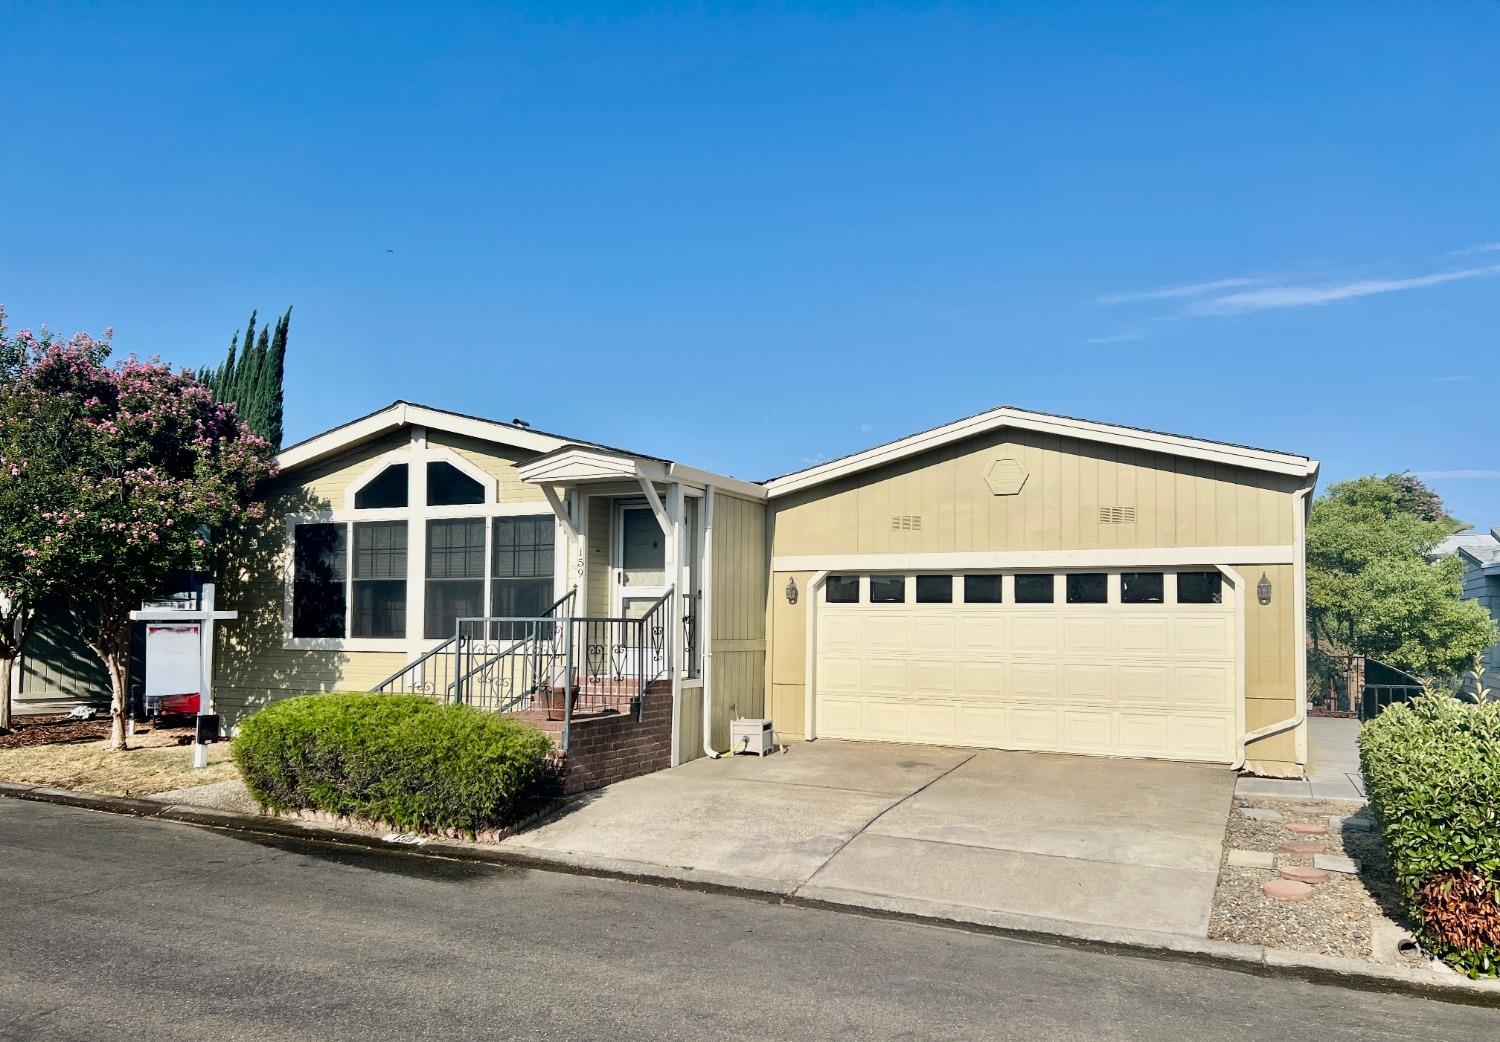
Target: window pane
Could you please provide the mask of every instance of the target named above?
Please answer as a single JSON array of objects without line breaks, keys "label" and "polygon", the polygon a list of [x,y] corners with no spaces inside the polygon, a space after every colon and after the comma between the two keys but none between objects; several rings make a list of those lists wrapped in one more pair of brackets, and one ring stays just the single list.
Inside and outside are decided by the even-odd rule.
[{"label": "window pane", "polygon": [[969,575],[964,577],[964,597],[966,603],[1002,603],[1002,575]]},{"label": "window pane", "polygon": [[482,504],[484,500],[484,486],[445,460],[427,463],[427,503],[436,506]]},{"label": "window pane", "polygon": [[858,576],[829,575],[825,583],[825,602],[830,603],[859,603],[859,580]]},{"label": "window pane", "polygon": [[1220,604],[1222,596],[1222,574],[1216,570],[1207,572],[1181,572],[1177,574],[1177,601],[1182,604]]},{"label": "window pane", "polygon": [[1159,604],[1164,602],[1164,574],[1157,572],[1128,572],[1121,575],[1121,603]]},{"label": "window pane", "polygon": [[551,515],[494,518],[492,575],[502,578],[539,578],[552,576],[555,529]]},{"label": "window pane", "polygon": [[356,581],[367,579],[406,579],[407,525],[406,521],[383,521],[379,522],[359,522],[354,525],[355,552],[353,577]]},{"label": "window pane", "polygon": [[484,573],[484,518],[432,520],[428,522],[427,579],[482,578]]},{"label": "window pane", "polygon": [[1048,574],[1029,573],[1016,575],[1014,580],[1015,588],[1015,600],[1017,604],[1036,603],[1052,603],[1054,599],[1054,575]]},{"label": "window pane", "polygon": [[[536,618],[549,608],[555,599],[551,577],[544,579],[507,579],[494,581],[490,613],[493,617],[512,618]],[[542,636],[550,636],[550,630],[544,627],[529,626],[523,623],[497,623],[492,626],[492,637],[496,639],[516,639],[537,632]]]},{"label": "window pane", "polygon": [[454,636],[458,618],[475,618],[484,616],[484,583],[482,578],[456,580],[452,579],[429,581],[426,585],[424,636],[429,639],[439,639]]},{"label": "window pane", "polygon": [[916,602],[921,603],[952,603],[952,595],[953,577],[949,575],[921,575],[916,577]]},{"label": "window pane", "polygon": [[300,524],[294,528],[294,577],[292,633],[293,637],[326,638],[344,637],[346,600],[345,589],[346,540],[344,524]]},{"label": "window pane", "polygon": [[355,509],[372,509],[404,507],[408,505],[408,464],[395,464],[388,467],[379,475],[356,492],[355,501]]},{"label": "window pane", "polygon": [[1108,582],[1106,573],[1074,573],[1066,576],[1066,603],[1106,603]]},{"label": "window pane", "polygon": [[905,576],[871,576],[870,581],[870,603],[905,603]]},{"label": "window pane", "polygon": [[406,596],[406,581],[379,580],[375,581],[354,581],[353,637],[400,638],[405,636]]}]

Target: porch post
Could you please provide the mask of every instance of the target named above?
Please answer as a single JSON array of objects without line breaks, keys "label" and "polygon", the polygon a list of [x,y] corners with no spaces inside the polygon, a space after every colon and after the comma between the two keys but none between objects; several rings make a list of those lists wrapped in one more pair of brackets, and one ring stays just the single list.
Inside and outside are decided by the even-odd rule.
[{"label": "porch post", "polygon": [[668,614],[665,624],[665,643],[672,698],[671,733],[671,765],[675,767],[682,762],[680,729],[682,680],[678,651],[680,644],[680,606],[682,602],[682,549],[684,542],[684,498],[682,485],[675,481],[669,488],[666,512],[670,527],[667,533],[667,574],[672,577],[673,595],[667,604]]}]

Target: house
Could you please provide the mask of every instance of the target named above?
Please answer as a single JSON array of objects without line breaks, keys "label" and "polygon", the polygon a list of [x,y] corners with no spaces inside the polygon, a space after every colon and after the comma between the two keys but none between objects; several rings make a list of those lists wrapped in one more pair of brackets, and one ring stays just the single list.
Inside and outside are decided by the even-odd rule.
[{"label": "house", "polygon": [[1303,456],[1003,407],[759,484],[626,450],[401,402],[283,450],[267,523],[247,536],[220,600],[240,610],[216,657],[216,695],[227,727],[272,698],[329,689],[417,690],[524,715],[557,732],[583,788],[728,749],[731,718],[769,716],[780,738],[915,742],[1203,761],[1274,775],[1300,775],[1306,762],[1303,555],[1308,502],[1319,468]]},{"label": "house", "polygon": [[[1500,529],[1492,529],[1486,533],[1464,532],[1449,537],[1435,547],[1429,557],[1435,559],[1457,553],[1464,566],[1462,599],[1479,602],[1495,620],[1500,621]],[[1488,686],[1494,686],[1500,675],[1500,645],[1494,645],[1484,652],[1484,666],[1487,674]],[[1471,682],[1471,678],[1465,678],[1466,688]]]}]

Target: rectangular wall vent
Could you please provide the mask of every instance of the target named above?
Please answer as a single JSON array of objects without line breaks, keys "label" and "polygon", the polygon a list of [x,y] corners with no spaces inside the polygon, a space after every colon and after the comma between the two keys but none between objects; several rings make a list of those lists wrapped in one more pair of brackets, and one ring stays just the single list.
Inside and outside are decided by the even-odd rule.
[{"label": "rectangular wall vent", "polygon": [[1136,519],[1136,508],[1132,506],[1120,506],[1100,506],[1099,511],[1099,524],[1111,524],[1134,523]]},{"label": "rectangular wall vent", "polygon": [[920,531],[922,527],[922,515],[893,515],[891,519],[891,531]]}]

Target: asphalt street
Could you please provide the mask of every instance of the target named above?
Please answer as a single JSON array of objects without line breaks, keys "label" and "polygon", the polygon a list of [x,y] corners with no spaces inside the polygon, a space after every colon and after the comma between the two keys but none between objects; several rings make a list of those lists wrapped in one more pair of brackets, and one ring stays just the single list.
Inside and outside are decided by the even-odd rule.
[{"label": "asphalt street", "polygon": [[178,824],[0,798],[0,1040],[355,1040],[942,1039],[1360,1040],[1500,1038],[1500,1011],[1261,977],[1212,968],[1092,952],[734,897],[224,833]]}]

